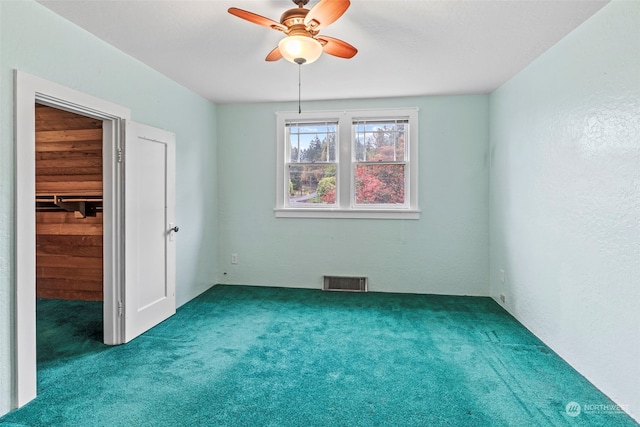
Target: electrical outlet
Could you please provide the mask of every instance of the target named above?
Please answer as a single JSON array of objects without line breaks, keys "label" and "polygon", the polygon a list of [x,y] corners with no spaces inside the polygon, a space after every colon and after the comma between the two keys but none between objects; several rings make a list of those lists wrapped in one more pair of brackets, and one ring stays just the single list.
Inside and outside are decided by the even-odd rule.
[{"label": "electrical outlet", "polygon": [[238,254],[234,254],[236,253],[232,254],[231,255],[231,264],[238,264]]},{"label": "electrical outlet", "polygon": [[504,303],[506,302],[506,296],[504,294],[500,294],[500,296],[499,297],[501,302]]},{"label": "electrical outlet", "polygon": [[499,274],[500,282],[504,284],[506,280],[506,274],[504,269],[500,269],[499,272]]}]

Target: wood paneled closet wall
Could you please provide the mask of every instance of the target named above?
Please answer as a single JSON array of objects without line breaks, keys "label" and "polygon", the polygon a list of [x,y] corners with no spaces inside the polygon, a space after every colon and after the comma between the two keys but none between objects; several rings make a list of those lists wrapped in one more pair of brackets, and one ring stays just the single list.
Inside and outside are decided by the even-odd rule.
[{"label": "wood paneled closet wall", "polygon": [[99,301],[103,299],[103,225],[102,202],[103,189],[102,176],[102,121],[46,106],[35,104],[36,124],[36,161],[36,297]]}]

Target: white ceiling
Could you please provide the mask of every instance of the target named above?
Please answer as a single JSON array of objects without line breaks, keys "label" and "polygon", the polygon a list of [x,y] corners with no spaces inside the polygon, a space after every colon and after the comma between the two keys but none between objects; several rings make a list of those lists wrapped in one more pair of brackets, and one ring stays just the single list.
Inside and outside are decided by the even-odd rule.
[{"label": "white ceiling", "polygon": [[[347,99],[426,95],[489,93],[505,82],[605,5],[610,0],[351,0],[351,6],[341,18],[320,33],[341,39],[357,47],[360,53],[348,60],[324,55],[316,62],[302,67],[302,99],[307,100]],[[92,0],[38,0],[41,4],[215,103],[231,103],[298,100],[298,66],[283,60],[269,64],[263,59],[284,35],[280,32],[242,20],[227,13],[228,8],[234,6],[278,21],[282,12],[296,6],[289,0],[174,0],[148,1]],[[313,7],[318,1],[311,0],[307,8]]]}]

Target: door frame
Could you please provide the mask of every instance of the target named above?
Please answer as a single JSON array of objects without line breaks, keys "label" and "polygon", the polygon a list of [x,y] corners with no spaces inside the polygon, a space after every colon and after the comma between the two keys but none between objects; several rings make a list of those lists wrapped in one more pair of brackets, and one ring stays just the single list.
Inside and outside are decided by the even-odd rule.
[{"label": "door frame", "polygon": [[103,241],[104,339],[106,344],[119,344],[123,342],[122,304],[124,292],[124,244],[123,237],[124,221],[123,172],[121,163],[121,153],[124,136],[124,121],[132,119],[130,109],[22,72],[15,69],[15,125],[14,129],[15,161],[15,295],[12,349],[13,387],[13,407],[21,407],[37,396],[36,338],[36,323],[35,304],[36,300],[35,219],[35,103],[42,104],[90,117],[103,120]]}]

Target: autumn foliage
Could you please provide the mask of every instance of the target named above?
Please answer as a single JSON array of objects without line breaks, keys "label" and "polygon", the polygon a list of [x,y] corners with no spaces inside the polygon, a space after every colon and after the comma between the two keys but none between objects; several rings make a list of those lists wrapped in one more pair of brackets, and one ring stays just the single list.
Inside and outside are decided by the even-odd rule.
[{"label": "autumn foliage", "polygon": [[359,161],[368,163],[360,163],[355,165],[355,180],[356,204],[403,204],[405,200],[405,165],[401,163],[389,163],[391,162],[404,161],[404,152],[405,148],[404,133],[394,126],[389,127],[384,126],[369,134],[369,138],[364,138],[365,142],[356,154]]},{"label": "autumn foliage", "polygon": [[393,165],[360,165],[356,166],[355,180],[356,186],[356,204],[404,204],[404,165]]}]

